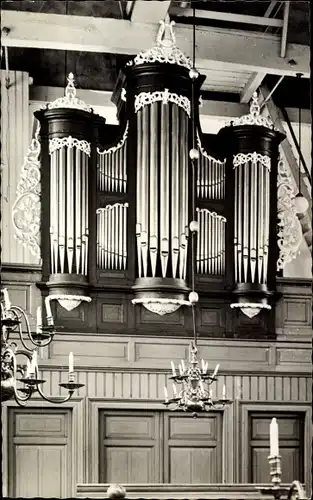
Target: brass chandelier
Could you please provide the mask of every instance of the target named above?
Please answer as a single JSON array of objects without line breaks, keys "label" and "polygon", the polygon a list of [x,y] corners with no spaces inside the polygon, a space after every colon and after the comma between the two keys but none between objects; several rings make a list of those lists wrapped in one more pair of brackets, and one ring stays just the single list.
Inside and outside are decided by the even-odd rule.
[{"label": "brass chandelier", "polygon": [[[24,406],[33,394],[38,394],[43,399],[51,403],[63,403],[69,400],[73,395],[75,390],[84,385],[75,383],[74,364],[73,354],[69,353],[69,364],[68,381],[58,385],[68,390],[68,394],[64,399],[47,397],[43,392],[41,387],[45,380],[40,377],[38,366],[38,349],[49,346],[53,339],[56,332],[48,296],[45,301],[47,317],[47,325],[42,325],[42,316],[40,306],[37,310],[37,322],[36,333],[32,333],[27,315],[23,309],[16,305],[12,305],[6,288],[1,290],[2,297],[1,306],[1,403],[13,399],[21,406]],[[18,360],[23,356],[27,364],[21,364]],[[18,347],[16,340],[22,344],[22,349]]]},{"label": "brass chandelier", "polygon": [[[192,107],[191,111],[192,131],[192,148],[189,153],[192,167],[192,220],[189,226],[191,235],[192,277],[192,290],[189,296],[189,305],[191,305],[193,325],[193,340],[190,345],[189,358],[190,365],[186,367],[183,359],[179,365],[177,374],[175,364],[171,360],[172,375],[170,378],[173,382],[173,397],[169,399],[167,387],[164,387],[165,400],[163,404],[167,407],[174,403],[172,410],[192,412],[192,417],[197,417],[198,413],[204,411],[209,411],[212,409],[223,409],[226,404],[230,404],[232,401],[226,398],[226,389],[225,384],[223,387],[222,398],[214,400],[212,394],[211,384],[217,381],[217,376],[219,365],[217,365],[211,376],[208,372],[208,363],[201,359],[201,369],[199,365],[197,343],[197,339],[195,315],[195,305],[199,299],[198,293],[195,290],[195,242],[196,235],[199,231],[199,224],[196,218],[195,190],[197,162],[199,158],[199,152],[196,146],[195,102],[195,80],[198,78],[199,74],[195,68],[195,19],[193,25],[193,67],[188,74],[192,80]],[[176,384],[181,385],[181,390],[177,390]],[[193,8],[193,17],[195,17],[195,11]]]}]

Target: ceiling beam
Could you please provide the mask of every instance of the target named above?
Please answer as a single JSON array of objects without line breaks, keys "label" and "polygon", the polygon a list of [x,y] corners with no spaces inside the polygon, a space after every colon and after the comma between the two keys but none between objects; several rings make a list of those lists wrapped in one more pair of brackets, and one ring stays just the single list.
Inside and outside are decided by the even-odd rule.
[{"label": "ceiling beam", "polygon": [[167,13],[171,3],[171,1],[148,1],[137,0],[133,3],[130,20],[133,22],[154,23],[158,24],[160,20],[164,19]]},{"label": "ceiling beam", "polygon": [[[203,100],[203,103],[199,110],[201,117],[207,117],[232,118],[239,117],[249,112],[249,105],[243,104],[220,101],[213,101]],[[111,102],[112,92],[108,91],[98,91],[86,89],[77,89],[78,97],[92,107],[104,108],[116,111],[115,105]],[[29,88],[29,98],[32,103],[38,103],[38,108],[48,102],[51,102],[59,98],[64,96],[64,87],[55,87],[31,85]],[[298,109],[294,108],[286,108],[289,118],[291,122],[297,122],[298,118]],[[310,110],[302,110],[302,124],[311,124],[311,114]]]},{"label": "ceiling beam", "polygon": [[240,95],[240,102],[243,103],[248,103],[251,99],[254,92],[258,89],[266,75],[266,73],[262,73],[260,72],[258,73],[253,73],[242,91]]},{"label": "ceiling beam", "polygon": [[[202,10],[195,10],[195,16],[201,25],[201,19],[206,19],[217,20],[225,22],[263,26],[278,27],[283,27],[283,21],[279,19],[263,17],[261,16],[255,16],[240,14],[236,14],[228,12],[222,12]],[[171,16],[188,17],[193,17],[193,9],[186,9],[182,10],[177,8],[171,10]]]},{"label": "ceiling beam", "polygon": [[[69,50],[90,52],[133,55],[150,48],[155,44],[158,28],[157,24],[136,23],[125,20],[37,13],[3,10],[2,15],[2,27],[6,27],[10,30],[7,36],[3,35],[1,41],[3,46],[14,47],[30,47],[42,49]],[[306,79],[310,77],[310,47],[294,44],[289,44],[287,50],[287,58],[280,58],[280,37],[275,35],[212,28],[207,26],[196,29],[197,45],[196,65],[199,71],[220,70],[234,70],[262,72],[279,75],[294,76],[300,71]],[[185,25],[176,25],[175,32],[177,45],[187,56],[192,56],[192,27]],[[297,64],[288,64],[291,59]]]}]

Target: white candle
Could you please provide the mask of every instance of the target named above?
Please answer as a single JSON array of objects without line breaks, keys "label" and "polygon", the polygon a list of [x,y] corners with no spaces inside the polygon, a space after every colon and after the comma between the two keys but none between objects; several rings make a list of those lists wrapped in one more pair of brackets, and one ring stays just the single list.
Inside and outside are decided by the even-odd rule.
[{"label": "white candle", "polygon": [[216,377],[217,374],[219,369],[219,364],[217,364],[212,376],[212,378]]},{"label": "white candle", "polygon": [[5,287],[3,290],[4,303],[6,311],[8,311],[11,307],[11,302],[10,302],[8,290]]},{"label": "white candle", "polygon": [[171,361],[171,365],[172,371],[173,376],[176,376],[176,372],[175,365],[173,361]]},{"label": "white candle", "polygon": [[30,374],[35,374],[35,372],[37,365],[37,351],[33,351],[32,360],[30,366]]},{"label": "white candle", "polygon": [[279,454],[279,435],[278,426],[276,418],[273,418],[270,425],[270,455],[271,457],[278,456]]},{"label": "white candle", "polygon": [[50,298],[49,296],[45,298],[46,317],[48,318],[52,318],[52,314],[50,304]]},{"label": "white candle", "polygon": [[40,305],[37,309],[37,333],[40,333],[42,325],[42,313]]},{"label": "white candle", "polygon": [[73,373],[74,371],[74,357],[72,352],[70,352],[69,355],[69,373]]},{"label": "white candle", "polygon": [[168,387],[164,386],[164,392],[165,402],[168,402],[168,393],[167,388]]},{"label": "white candle", "polygon": [[29,359],[27,359],[26,371],[25,376],[27,379],[30,376],[31,372],[31,364]]},{"label": "white candle", "polygon": [[226,398],[226,387],[224,383],[223,387],[222,398],[223,399],[225,400]]},{"label": "white candle", "polygon": [[183,374],[186,370],[184,360],[181,360],[181,363]]},{"label": "white candle", "polygon": [[178,367],[179,369],[179,373],[181,377],[183,373],[183,371],[180,363]]},{"label": "white candle", "polygon": [[212,400],[212,389],[210,389],[209,394],[209,399]]},{"label": "white candle", "polygon": [[173,385],[173,395],[175,399],[177,396],[176,384],[174,382]]},{"label": "white candle", "polygon": [[202,371],[203,375],[205,372],[205,363],[203,359],[201,361]]},{"label": "white candle", "polygon": [[204,387],[203,382],[201,379],[199,382],[200,389],[203,394],[205,391]]}]

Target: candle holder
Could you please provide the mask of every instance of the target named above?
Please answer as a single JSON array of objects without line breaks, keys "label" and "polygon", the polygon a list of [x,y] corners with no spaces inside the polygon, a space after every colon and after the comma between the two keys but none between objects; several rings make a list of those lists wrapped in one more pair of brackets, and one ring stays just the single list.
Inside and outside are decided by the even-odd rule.
[{"label": "candle holder", "polygon": [[296,480],[292,482],[291,486],[287,487],[281,486],[281,478],[282,474],[281,467],[281,455],[276,455],[274,456],[269,456],[268,459],[270,466],[270,474],[271,478],[272,486],[267,487],[263,488],[256,488],[263,495],[267,495],[271,494],[275,500],[285,499],[288,500],[308,500],[306,493],[303,487],[300,482]]}]

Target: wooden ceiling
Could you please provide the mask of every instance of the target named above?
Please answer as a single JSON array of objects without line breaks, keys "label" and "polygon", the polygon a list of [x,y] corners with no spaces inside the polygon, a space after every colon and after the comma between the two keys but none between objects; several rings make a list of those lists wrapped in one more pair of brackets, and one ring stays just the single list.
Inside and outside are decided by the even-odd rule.
[{"label": "wooden ceiling", "polygon": [[[296,72],[305,68],[310,43],[309,24],[309,1],[289,1],[288,26],[286,33],[286,58],[277,59],[277,71],[272,59],[271,43],[279,53],[283,32],[284,2],[254,1],[167,1],[151,2],[140,0],[135,2],[110,0],[100,1],[45,0],[39,1],[27,0],[19,1],[3,0],[1,4],[2,14],[2,27],[8,27],[11,31],[6,38],[2,35],[2,42],[8,46],[9,69],[27,71],[33,77],[34,85],[58,87],[64,87],[68,72],[75,73],[77,88],[109,91],[113,90],[120,70],[139,50],[149,48],[140,46],[140,37],[145,44],[151,33],[156,33],[159,19],[164,17],[167,10],[176,24],[178,45],[189,50],[191,42],[191,7],[196,8],[197,40],[197,51],[201,62],[199,69],[207,75],[203,98],[237,102],[247,102],[254,88],[262,82],[271,90],[282,75],[286,75],[273,95],[277,103],[286,107],[299,107],[310,109],[309,65],[307,61],[306,77],[299,83],[295,77]],[[64,49],[60,49],[64,37],[62,30],[55,29],[55,43],[45,40],[45,34],[38,23],[33,25],[35,34],[24,30],[29,18],[9,18],[13,11],[33,17],[35,12],[39,23],[48,16],[54,21],[68,16],[68,33],[72,32],[73,50],[69,50],[69,44],[64,42]],[[92,40],[106,39],[103,51],[94,47],[83,49],[87,33],[79,31],[78,18],[72,16],[82,16],[86,18],[96,18],[102,23],[107,19],[116,24],[96,24],[98,31]],[[240,41],[244,35],[247,41],[246,49],[238,48],[231,44],[231,40]],[[246,62],[248,50],[260,68],[254,68],[251,61]],[[119,32],[122,40],[128,34],[129,39],[116,43]],[[238,64],[232,60],[232,53],[238,54]],[[5,58],[1,57],[1,68],[5,68]],[[268,23],[281,25],[266,26],[267,18],[272,20]],[[151,47],[155,38],[151,34]],[[228,48],[226,42],[227,36],[230,40]],[[93,24],[89,30],[93,36]],[[257,16],[259,24],[254,24]],[[108,36],[109,28],[113,36]],[[259,53],[261,63],[257,61]],[[239,59],[243,60],[242,66]]]}]

